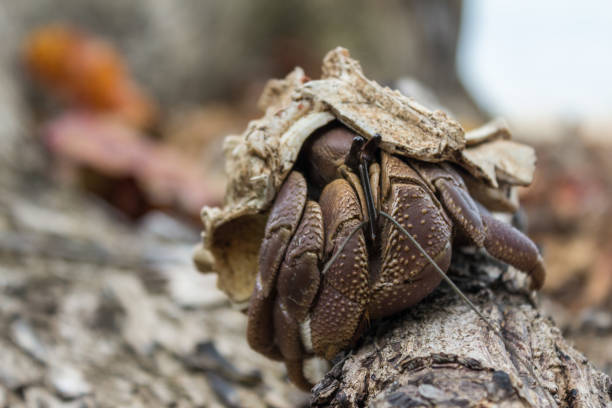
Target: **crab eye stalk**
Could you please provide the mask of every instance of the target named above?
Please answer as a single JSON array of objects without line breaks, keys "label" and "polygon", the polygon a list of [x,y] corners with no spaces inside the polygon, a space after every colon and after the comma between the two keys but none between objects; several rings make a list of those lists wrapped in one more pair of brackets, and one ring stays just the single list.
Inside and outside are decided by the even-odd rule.
[{"label": "crab eye stalk", "polygon": [[376,238],[376,223],[378,216],[374,203],[368,168],[370,162],[375,160],[377,150],[381,140],[381,136],[378,133],[366,142],[362,136],[354,136],[350,150],[345,160],[345,164],[354,171],[359,173],[360,181],[364,192],[368,214],[369,236],[373,242]]},{"label": "crab eye stalk", "polygon": [[345,163],[352,171],[357,171],[360,161],[362,148],[365,144],[365,140],[363,137],[358,135],[353,138],[350,150],[345,159]]},{"label": "crab eye stalk", "polygon": [[368,164],[366,160],[362,158],[362,161],[359,165],[359,173],[366,201],[369,223],[368,221],[370,236],[371,240],[374,241],[376,237],[376,233],[375,224],[377,220],[378,216],[374,203],[370,182],[370,177],[368,173]]},{"label": "crab eye stalk", "polygon": [[377,133],[368,140],[362,148],[362,156],[369,162],[376,160],[376,153],[378,150],[380,143],[382,139],[381,135]]}]

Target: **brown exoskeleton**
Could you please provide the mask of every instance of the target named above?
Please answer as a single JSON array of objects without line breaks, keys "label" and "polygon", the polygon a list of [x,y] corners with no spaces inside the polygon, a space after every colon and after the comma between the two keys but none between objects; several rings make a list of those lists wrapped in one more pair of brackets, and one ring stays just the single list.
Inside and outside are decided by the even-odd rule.
[{"label": "brown exoskeleton", "polygon": [[[247,336],[252,348],[271,358],[285,361],[290,379],[304,390],[312,385],[303,372],[303,360],[314,355],[329,359],[348,346],[361,334],[368,321],[396,313],[417,303],[437,287],[443,277],[435,269],[446,271],[449,267],[454,242],[486,249],[489,254],[529,274],[534,288],[541,288],[545,275],[542,258],[533,242],[518,230],[496,219],[471,197],[460,174],[448,163],[435,164],[397,156],[375,148],[375,138],[363,146],[363,139],[336,121],[312,134],[303,147],[297,164],[287,178],[276,197],[267,222],[259,256],[259,270],[249,308]],[[426,254],[422,253],[387,216],[391,217],[418,242]]]}]

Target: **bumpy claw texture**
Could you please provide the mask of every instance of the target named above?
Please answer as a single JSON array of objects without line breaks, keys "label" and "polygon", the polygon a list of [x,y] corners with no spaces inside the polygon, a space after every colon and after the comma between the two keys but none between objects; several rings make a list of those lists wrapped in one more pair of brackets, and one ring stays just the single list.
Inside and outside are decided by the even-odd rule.
[{"label": "bumpy claw texture", "polygon": [[[451,250],[449,243],[451,238],[451,224],[440,209],[440,205],[435,197],[431,195],[415,171],[397,158],[383,153],[383,180],[388,179],[385,183],[388,189],[385,193],[383,209],[393,217],[419,241],[425,250],[444,271],[450,266]],[[375,319],[400,311],[416,303],[432,291],[440,282],[441,276],[433,270],[424,256],[396,227],[386,220],[381,237],[381,257],[382,264],[373,278],[372,295],[369,309],[370,317]]]},{"label": "bumpy claw texture", "polygon": [[[368,215],[362,181],[345,162],[355,134],[336,122],[316,132],[304,145],[302,157],[283,185],[271,209],[260,252],[258,274],[248,313],[247,339],[252,348],[270,357],[285,361],[290,380],[303,389],[309,388],[312,381],[304,372],[304,361],[316,356],[329,359],[354,342],[370,321],[396,313],[413,305],[432,292],[442,278],[421,252],[390,222],[380,217],[375,221],[376,234],[366,236],[361,228]],[[465,243],[486,249],[491,255],[530,274],[533,288],[541,287],[545,274],[542,258],[532,241],[513,227],[496,219],[470,195],[461,175],[448,163],[434,164],[405,159],[380,151],[369,165],[369,179],[374,207],[389,214],[413,236],[442,270],[447,270],[450,265],[453,243]]]},{"label": "bumpy claw texture", "polygon": [[[359,231],[350,239],[337,260],[328,270],[323,279],[321,291],[318,301],[314,307],[311,321],[312,345],[315,353],[330,359],[341,349],[347,346],[354,333],[367,306],[369,294],[368,279],[368,260],[366,244],[363,232]],[[326,258],[331,257],[346,240],[354,229],[361,223],[362,213],[359,200],[348,182],[342,179],[336,179],[325,187],[320,198],[326,235],[325,252]]]}]

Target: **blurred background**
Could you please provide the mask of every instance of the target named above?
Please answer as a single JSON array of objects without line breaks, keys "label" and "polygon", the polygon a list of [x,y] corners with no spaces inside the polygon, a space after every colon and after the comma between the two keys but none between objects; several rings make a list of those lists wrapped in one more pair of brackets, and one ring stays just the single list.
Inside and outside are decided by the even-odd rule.
[{"label": "blurred background", "polygon": [[612,374],[612,80],[610,3],[605,1],[398,1],[262,1],[77,0],[0,0],[0,362],[0,406],[21,404],[59,406],[74,404],[117,406],[138,403],[149,406],[297,406],[307,404],[307,397],[287,384],[282,367],[251,352],[244,339],[245,318],[215,288],[215,276],[197,274],[191,263],[191,251],[199,239],[201,205],[221,205],[224,189],[222,142],[224,135],[242,132],[249,120],[259,117],[256,100],[268,78],[282,77],[298,64],[313,78],[318,78],[322,56],[337,45],[345,46],[360,61],[368,77],[400,90],[426,105],[447,110],[469,130],[496,116],[507,117],[515,138],[535,146],[539,158],[534,183],[521,191],[527,230],[542,249],[549,272],[540,303],[568,337],[599,369]]}]

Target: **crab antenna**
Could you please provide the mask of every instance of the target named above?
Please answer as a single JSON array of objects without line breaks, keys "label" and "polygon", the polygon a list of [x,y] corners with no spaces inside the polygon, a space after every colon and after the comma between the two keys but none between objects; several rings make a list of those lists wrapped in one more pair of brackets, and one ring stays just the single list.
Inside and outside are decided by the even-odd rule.
[{"label": "crab antenna", "polygon": [[491,329],[492,331],[503,339],[501,334],[480,311],[454,283],[442,269],[437,264],[422,247],[414,237],[390,215],[383,211],[378,212],[390,221],[405,235],[406,235],[417,248],[426,258],[441,276],[462,299]]},{"label": "crab antenna", "polygon": [[359,169],[361,181],[364,191],[369,220],[370,232],[370,237],[373,242],[376,238],[376,226],[375,224],[378,219],[378,213],[375,207],[371,188],[369,172],[369,162],[374,159],[376,150],[377,150],[382,138],[380,134],[375,134],[362,146],[361,151]]}]

